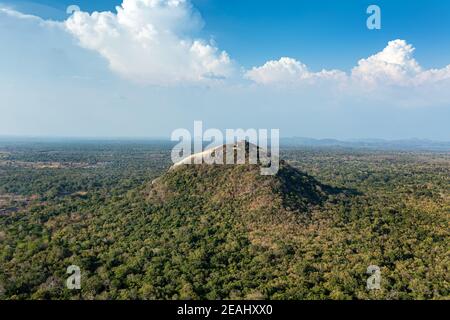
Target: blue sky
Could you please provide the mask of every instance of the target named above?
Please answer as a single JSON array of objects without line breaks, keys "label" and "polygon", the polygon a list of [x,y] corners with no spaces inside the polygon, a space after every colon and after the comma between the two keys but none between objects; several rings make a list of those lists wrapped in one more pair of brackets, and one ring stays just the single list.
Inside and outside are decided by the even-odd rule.
[{"label": "blue sky", "polygon": [[[449,64],[450,48],[450,41],[444,41],[450,38],[450,2],[439,0],[418,1],[414,0],[346,0],[342,1],[330,0],[282,0],[278,2],[273,0],[194,0],[192,2],[202,15],[205,22],[204,35],[214,37],[222,49],[233,53],[233,57],[248,67],[285,55],[297,57],[315,68],[351,68],[356,60],[380,49],[390,40],[399,38],[406,39],[420,49],[416,54],[416,58],[426,67],[437,67]],[[116,6],[121,4],[123,0],[53,0],[17,1],[0,1],[12,5],[22,12],[33,14],[46,18],[63,20],[67,18],[66,9],[69,5],[75,4],[85,11],[114,11]],[[379,31],[374,32],[365,28],[366,15],[365,10],[371,4],[378,4],[382,9],[382,18],[383,28]]]},{"label": "blue sky", "polygon": [[[114,11],[122,0],[37,0],[33,1],[0,1],[2,5],[19,13],[39,17],[39,21],[2,13],[0,22],[4,27],[0,32],[3,50],[0,54],[0,110],[3,116],[0,120],[0,134],[9,135],[95,136],[169,136],[171,131],[180,127],[191,128],[194,120],[203,120],[208,127],[229,128],[242,127],[279,128],[282,136],[308,136],[320,138],[361,138],[376,137],[393,139],[413,137],[450,140],[450,96],[450,72],[446,68],[450,62],[450,2],[440,1],[323,0],[315,1],[283,0],[193,0],[191,6],[178,9],[182,19],[167,17],[165,11],[151,13],[152,8],[142,7],[142,25],[117,25],[120,41],[95,33],[101,21],[84,16],[77,20],[64,13],[68,5],[77,4],[86,15],[96,11]],[[174,35],[141,42],[147,49],[127,50],[137,41],[131,34],[151,23],[159,31],[168,29]],[[371,4],[378,4],[382,13],[382,30],[367,30],[365,9]],[[57,20],[60,26],[41,25]],[[189,48],[179,48],[179,44],[189,42]],[[194,47],[198,49],[197,56],[190,56]],[[117,26],[114,15],[111,29]]]}]

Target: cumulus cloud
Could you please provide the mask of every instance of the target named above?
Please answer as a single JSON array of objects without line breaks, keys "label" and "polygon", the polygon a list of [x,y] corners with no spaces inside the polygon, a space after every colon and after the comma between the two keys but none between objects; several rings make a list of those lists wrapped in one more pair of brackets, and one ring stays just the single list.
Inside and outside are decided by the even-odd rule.
[{"label": "cumulus cloud", "polygon": [[352,71],[352,76],[355,80],[374,85],[378,83],[400,85],[406,85],[419,74],[422,72],[422,68],[413,57],[414,48],[403,40],[399,40],[390,41],[386,47],[380,52],[365,59],[359,60],[358,64]]},{"label": "cumulus cloud", "polygon": [[272,60],[259,67],[255,67],[245,73],[245,77],[257,83],[264,84],[293,84],[305,82],[312,84],[319,80],[335,80],[340,81],[345,80],[346,76],[344,72],[337,70],[323,70],[319,72],[313,72],[309,71],[307,66],[299,61],[288,57],[283,57],[278,60]]},{"label": "cumulus cloud", "polygon": [[397,39],[389,42],[387,46],[380,52],[365,59],[361,59],[356,67],[352,69],[351,75],[352,79],[365,85],[375,87],[379,86],[412,87],[427,87],[450,80],[450,65],[441,69],[436,69],[424,70],[414,58],[413,55],[415,48],[404,40]]},{"label": "cumulus cloud", "polygon": [[196,39],[192,36],[202,28],[203,22],[201,17],[188,0],[123,0],[122,4],[116,8],[117,12],[95,12],[91,14],[79,11],[74,13],[65,23],[67,30],[77,38],[81,46],[88,49],[94,50],[107,59],[112,70],[131,80],[147,84],[158,85],[168,85],[205,82],[230,77],[233,72],[233,64],[227,53],[218,49],[213,43],[200,39]]},{"label": "cumulus cloud", "polygon": [[334,82],[341,87],[345,85],[361,86],[366,88],[373,89],[390,86],[395,87],[399,86],[403,87],[414,86],[430,86],[450,79],[450,65],[441,69],[436,69],[424,70],[414,58],[413,55],[415,48],[404,40],[397,39],[389,42],[383,50],[367,58],[359,60],[357,64],[348,74],[343,71],[337,70],[323,70],[319,72],[311,72],[306,65],[292,58],[284,57],[276,61],[268,61],[264,65],[253,68],[245,73],[245,77],[257,83],[265,85],[278,84],[315,84],[319,81],[326,80]]},{"label": "cumulus cloud", "polygon": [[[97,76],[100,64],[103,75],[109,76],[108,69],[101,63],[106,60],[110,69],[128,79],[142,84],[176,86],[187,84],[209,84],[217,82],[231,84],[230,88],[239,87],[249,91],[260,86],[241,86],[240,79],[234,78],[235,66],[226,52],[221,51],[215,44],[196,37],[203,26],[202,18],[188,0],[125,0],[114,12],[76,12],[65,21],[61,22],[52,21],[0,7],[0,15],[16,20],[17,25],[33,25],[33,31],[22,30],[20,36],[29,48],[30,61],[40,60],[29,69],[44,70],[41,74],[66,74],[72,69],[86,69],[81,75]],[[338,103],[338,99],[371,99],[387,101],[392,104],[409,105],[446,104],[450,97],[450,65],[439,69],[424,69],[414,57],[415,48],[404,40],[397,39],[389,42],[385,48],[369,57],[360,59],[350,71],[335,70],[312,71],[302,62],[290,57],[269,61],[244,72],[242,77],[266,88],[272,87],[305,88],[307,90],[293,90],[299,94],[309,94]],[[40,45],[48,42],[49,37],[58,49],[49,52],[39,49]],[[75,50],[78,63],[76,68],[72,68]],[[26,65],[18,60],[15,69]],[[6,33],[9,27],[3,27]]]}]

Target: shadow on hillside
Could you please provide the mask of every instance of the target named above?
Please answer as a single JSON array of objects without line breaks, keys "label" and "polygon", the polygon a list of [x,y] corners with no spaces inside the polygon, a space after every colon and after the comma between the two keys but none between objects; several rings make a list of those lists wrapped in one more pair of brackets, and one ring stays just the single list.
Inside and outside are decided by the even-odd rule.
[{"label": "shadow on hillside", "polygon": [[323,190],[330,194],[331,195],[336,195],[343,194],[349,196],[357,196],[362,195],[364,194],[356,189],[350,188],[335,187],[328,185],[322,184]]},{"label": "shadow on hillside", "polygon": [[289,208],[304,209],[306,205],[322,205],[332,196],[350,197],[363,194],[361,192],[355,189],[349,188],[335,187],[321,183],[316,178],[293,167],[283,162],[281,167],[277,175],[281,182],[284,205]]}]

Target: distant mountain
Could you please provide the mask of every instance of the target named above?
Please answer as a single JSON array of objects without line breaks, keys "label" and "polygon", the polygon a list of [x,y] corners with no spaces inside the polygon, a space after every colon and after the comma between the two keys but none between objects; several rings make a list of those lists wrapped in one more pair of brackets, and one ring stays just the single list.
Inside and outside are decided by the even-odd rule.
[{"label": "distant mountain", "polygon": [[281,145],[289,147],[300,146],[338,147],[351,148],[369,148],[386,150],[384,149],[401,150],[411,150],[450,151],[450,141],[436,141],[425,139],[419,139],[415,138],[411,139],[395,140],[373,139],[358,139],[348,140],[326,139],[318,139],[302,137],[281,138]]}]

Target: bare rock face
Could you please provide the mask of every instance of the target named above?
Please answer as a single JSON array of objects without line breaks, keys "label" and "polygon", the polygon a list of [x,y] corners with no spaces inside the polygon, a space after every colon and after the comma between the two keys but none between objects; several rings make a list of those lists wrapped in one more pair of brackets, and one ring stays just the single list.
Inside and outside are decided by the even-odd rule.
[{"label": "bare rock face", "polygon": [[[209,164],[218,163],[228,163],[227,156],[231,155],[234,157],[230,161],[230,163],[237,163],[262,164],[262,157],[269,157],[270,155],[266,150],[246,141],[240,141],[234,144],[226,144],[199,152],[187,157],[175,164],[174,164],[172,168],[182,165],[189,164],[200,164],[205,163]],[[213,160],[217,159],[216,162]]]}]

